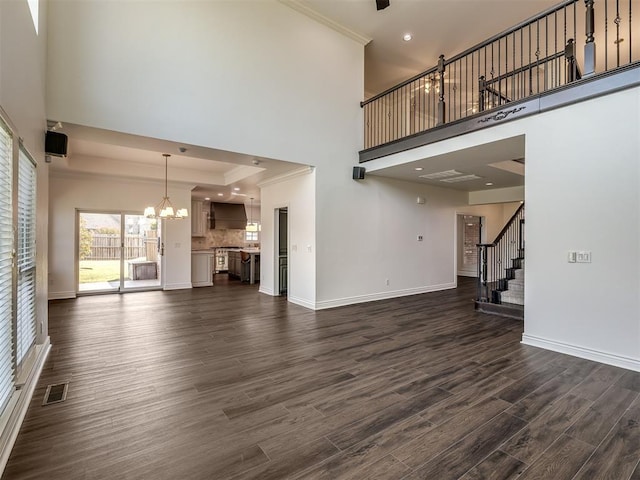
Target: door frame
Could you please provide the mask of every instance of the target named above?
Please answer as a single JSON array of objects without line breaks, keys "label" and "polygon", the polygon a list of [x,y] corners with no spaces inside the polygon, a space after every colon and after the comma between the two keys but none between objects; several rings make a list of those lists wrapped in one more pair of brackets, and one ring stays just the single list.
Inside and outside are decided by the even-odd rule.
[{"label": "door frame", "polygon": [[288,203],[274,206],[273,215],[274,215],[273,254],[274,266],[273,279],[274,277],[273,291],[275,296],[284,296],[280,291],[279,243],[280,237],[280,210],[285,209],[287,210],[287,236],[286,240],[287,250],[287,291],[286,296],[288,297],[290,289],[290,281],[291,277],[290,272],[290,254],[291,250],[290,243],[290,233],[291,229],[290,214],[290,207]]},{"label": "door frame", "polygon": [[[475,213],[462,211],[456,211],[454,218],[454,255],[453,270],[456,287],[457,285],[458,270],[459,272],[458,264],[461,260],[458,255],[459,251],[458,246],[461,239],[462,232],[460,232],[459,218],[465,216],[472,216],[480,218],[480,243],[486,243],[486,216]],[[477,278],[477,275],[475,275],[468,278]]]},{"label": "door frame", "polygon": [[[158,285],[134,287],[124,288],[124,265],[125,261],[123,256],[121,247],[120,260],[120,277],[118,289],[86,291],[80,291],[79,266],[79,249],[80,215],[83,213],[120,215],[120,233],[121,245],[124,237],[125,230],[125,219],[126,215],[134,215],[138,216],[142,215],[139,211],[125,210],[113,210],[95,209],[75,208],[75,215],[74,259],[74,280],[76,296],[111,294],[119,293],[119,294],[131,292],[160,290],[164,289],[165,281],[165,259],[161,249],[158,254],[160,257],[159,265],[160,275],[160,281]],[[160,236],[160,242],[164,242],[165,230],[165,226],[162,220],[158,219],[158,229]]]}]

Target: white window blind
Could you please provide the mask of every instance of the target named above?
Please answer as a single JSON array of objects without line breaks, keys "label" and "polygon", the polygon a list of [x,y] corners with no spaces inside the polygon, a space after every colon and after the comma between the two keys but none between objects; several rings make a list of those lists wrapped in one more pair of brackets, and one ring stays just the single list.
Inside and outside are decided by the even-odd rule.
[{"label": "white window blind", "polygon": [[35,342],[36,336],[35,296],[36,266],[36,173],[35,164],[21,147],[19,154],[18,179],[18,239],[17,260],[18,274],[17,297],[17,323],[16,362],[19,366],[29,350]]},{"label": "white window blind", "polygon": [[0,412],[4,409],[14,390],[14,366],[12,350],[13,340],[12,318],[13,310],[12,302],[13,280],[12,274],[13,248],[12,199],[12,174],[13,170],[12,147],[12,138],[9,130],[4,123],[0,120]]}]

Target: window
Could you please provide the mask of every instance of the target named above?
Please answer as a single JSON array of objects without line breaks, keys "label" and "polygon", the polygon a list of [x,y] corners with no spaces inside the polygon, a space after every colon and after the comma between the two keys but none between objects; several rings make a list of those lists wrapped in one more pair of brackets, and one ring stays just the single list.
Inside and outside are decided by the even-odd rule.
[{"label": "window", "polygon": [[16,362],[19,366],[30,348],[35,343],[36,335],[35,296],[36,266],[36,172],[35,163],[21,147],[19,151],[18,180],[18,237],[17,260],[18,273],[17,296],[17,331]]},{"label": "window", "polygon": [[36,164],[23,147],[19,145],[17,134],[0,107],[0,414],[3,413],[17,389],[17,379],[28,373],[27,358],[34,351],[37,331],[36,294]]},{"label": "window", "polygon": [[256,230],[255,232],[249,231],[245,231],[245,241],[248,242],[257,242],[259,238],[258,236],[258,232]]},{"label": "window", "polygon": [[13,277],[12,273],[14,232],[13,227],[13,191],[12,187],[13,171],[13,139],[8,127],[0,119],[0,412],[4,409],[13,392],[14,386],[13,335]]}]

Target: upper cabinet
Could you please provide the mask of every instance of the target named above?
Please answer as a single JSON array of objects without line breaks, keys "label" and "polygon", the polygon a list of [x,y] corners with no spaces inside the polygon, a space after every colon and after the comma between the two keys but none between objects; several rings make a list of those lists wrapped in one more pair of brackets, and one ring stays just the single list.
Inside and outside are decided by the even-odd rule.
[{"label": "upper cabinet", "polygon": [[205,237],[208,229],[207,218],[207,213],[203,206],[203,203],[200,201],[192,201],[191,208],[192,206],[191,223],[191,233],[192,237]]}]

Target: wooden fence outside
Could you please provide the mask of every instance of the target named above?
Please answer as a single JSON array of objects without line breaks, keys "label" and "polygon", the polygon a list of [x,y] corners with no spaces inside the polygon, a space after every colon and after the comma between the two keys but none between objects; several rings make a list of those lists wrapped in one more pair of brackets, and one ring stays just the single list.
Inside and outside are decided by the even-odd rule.
[{"label": "wooden fence outside", "polygon": [[[120,259],[120,235],[106,234],[92,234],[91,252],[86,260],[116,260]],[[142,257],[146,257],[146,237],[142,235],[126,235],[124,238],[124,258],[129,259]],[[150,239],[155,243],[156,239]]]}]

